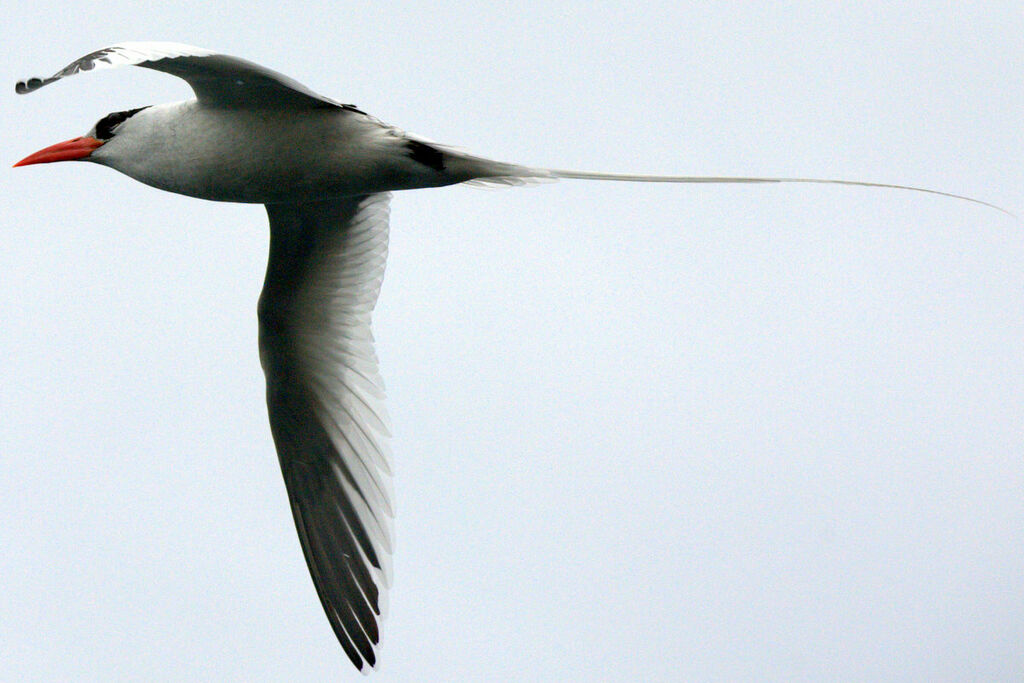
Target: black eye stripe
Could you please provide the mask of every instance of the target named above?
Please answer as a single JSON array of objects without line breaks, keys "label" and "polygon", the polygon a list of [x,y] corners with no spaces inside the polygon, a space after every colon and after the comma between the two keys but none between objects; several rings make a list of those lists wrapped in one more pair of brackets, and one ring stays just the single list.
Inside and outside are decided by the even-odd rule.
[{"label": "black eye stripe", "polygon": [[138,108],[109,114],[100,120],[95,127],[97,140],[108,140],[114,136],[113,129],[135,114],[149,107]]}]

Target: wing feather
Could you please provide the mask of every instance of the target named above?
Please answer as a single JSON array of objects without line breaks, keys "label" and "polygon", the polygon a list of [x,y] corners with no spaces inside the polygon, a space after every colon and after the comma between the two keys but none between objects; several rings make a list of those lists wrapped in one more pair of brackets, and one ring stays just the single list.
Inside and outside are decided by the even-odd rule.
[{"label": "wing feather", "polygon": [[393,498],[387,445],[388,422],[370,325],[386,262],[389,195],[381,194],[319,202],[267,205],[271,231],[270,259],[259,307],[261,359],[266,376],[270,421],[300,541],[320,600],[345,653],[358,668],[375,665],[380,616],[384,613],[391,570]]},{"label": "wing feather", "polygon": [[82,72],[134,65],[169,73],[187,81],[201,102],[217,106],[249,107],[287,106],[338,107],[358,111],[354,106],[342,104],[321,95],[289,77],[244,59],[222,54],[203,48],[173,42],[125,42],[95,51],[76,60],[49,77],[34,77],[17,82],[15,88],[17,94],[27,94],[56,81]]}]

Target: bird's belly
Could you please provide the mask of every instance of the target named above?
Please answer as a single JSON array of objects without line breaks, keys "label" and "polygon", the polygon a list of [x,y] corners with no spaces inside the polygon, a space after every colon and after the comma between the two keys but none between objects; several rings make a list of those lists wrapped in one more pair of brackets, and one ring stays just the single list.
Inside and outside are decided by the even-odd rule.
[{"label": "bird's belly", "polygon": [[234,160],[230,158],[221,158],[207,165],[197,164],[190,175],[184,178],[155,174],[135,178],[140,181],[163,190],[214,201],[246,203],[270,203],[315,201],[333,197],[359,195],[393,189],[377,179],[375,174],[348,173],[302,165],[268,168],[247,163],[245,159]]},{"label": "bird's belly", "polygon": [[159,168],[153,168],[153,172],[134,175],[137,180],[167,191],[215,201],[250,203],[268,203],[312,201],[333,197],[366,194],[395,188],[388,181],[388,174],[384,160],[355,164],[348,162],[343,154],[335,156],[336,164],[329,165],[309,160],[273,160],[267,164],[258,160],[267,158],[250,148],[244,150],[227,150],[214,158],[193,159],[189,174],[161,173]]}]

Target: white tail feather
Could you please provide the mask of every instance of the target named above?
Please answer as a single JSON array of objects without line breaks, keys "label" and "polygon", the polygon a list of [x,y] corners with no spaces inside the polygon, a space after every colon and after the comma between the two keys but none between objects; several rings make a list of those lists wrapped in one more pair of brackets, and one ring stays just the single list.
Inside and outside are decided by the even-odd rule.
[{"label": "white tail feather", "polygon": [[937,190],[894,184],[831,179],[795,178],[674,176],[600,173],[557,169],[531,169],[537,176],[572,179],[668,183],[705,183],[709,184],[720,183],[781,183],[824,184],[893,189],[933,194],[973,203],[997,210],[1016,219],[1016,215],[1005,209],[994,204],[971,197]]}]

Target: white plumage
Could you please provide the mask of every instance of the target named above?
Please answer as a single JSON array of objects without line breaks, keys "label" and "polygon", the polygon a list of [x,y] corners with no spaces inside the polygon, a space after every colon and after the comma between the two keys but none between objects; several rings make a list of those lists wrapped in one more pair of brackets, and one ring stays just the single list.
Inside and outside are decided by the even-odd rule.
[{"label": "white plumage", "polygon": [[173,192],[214,200],[266,204],[271,228],[270,256],[259,308],[261,361],[266,375],[270,422],[302,547],[325,612],[346,654],[357,667],[374,666],[391,567],[393,501],[384,390],[373,345],[371,319],[386,265],[390,192],[468,182],[515,183],[549,177],[679,183],[733,182],[744,183],[805,182],[905,189],[949,196],[991,206],[976,199],[920,188],[842,180],[621,175],[532,168],[480,158],[409,135],[351,106],[326,98],[285,76],[248,61],[179,43],[131,43],[108,47],[82,57],[50,77],[19,81],[15,91],[24,94],[83,71],[134,64],[179,76],[190,84],[197,99],[114,113],[97,123],[85,136],[54,145],[24,159],[19,165],[76,159],[107,165],[147,184]]}]

